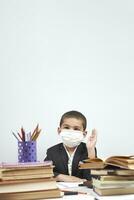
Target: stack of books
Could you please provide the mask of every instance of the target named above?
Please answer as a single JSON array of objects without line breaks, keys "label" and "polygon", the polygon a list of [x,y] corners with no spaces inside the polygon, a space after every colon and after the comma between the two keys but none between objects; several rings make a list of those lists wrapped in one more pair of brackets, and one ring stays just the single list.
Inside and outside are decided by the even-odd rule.
[{"label": "stack of books", "polygon": [[97,194],[106,196],[107,195],[119,195],[130,194],[134,194],[134,156],[114,156],[107,158],[104,162],[103,160],[98,158],[84,160],[82,164],[81,162],[79,168],[82,169],[91,169],[91,170],[93,189]]},{"label": "stack of books", "polygon": [[7,200],[26,200],[28,199],[33,200],[49,198],[57,198],[62,196],[61,192],[57,186],[55,179],[53,177],[53,166],[51,161],[47,161],[40,163],[41,162],[29,163],[19,163],[15,164],[3,163],[0,164],[0,199]]}]

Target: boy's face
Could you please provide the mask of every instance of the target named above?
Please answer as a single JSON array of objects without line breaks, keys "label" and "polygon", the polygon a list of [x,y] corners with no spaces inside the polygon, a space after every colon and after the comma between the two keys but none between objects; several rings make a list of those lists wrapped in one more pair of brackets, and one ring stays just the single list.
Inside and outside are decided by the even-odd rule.
[{"label": "boy's face", "polygon": [[61,127],[58,128],[58,132],[60,135],[60,133],[63,129],[67,129],[81,131],[83,132],[83,135],[86,135],[86,132],[83,127],[83,124],[81,119],[71,118],[65,118],[61,126]]}]

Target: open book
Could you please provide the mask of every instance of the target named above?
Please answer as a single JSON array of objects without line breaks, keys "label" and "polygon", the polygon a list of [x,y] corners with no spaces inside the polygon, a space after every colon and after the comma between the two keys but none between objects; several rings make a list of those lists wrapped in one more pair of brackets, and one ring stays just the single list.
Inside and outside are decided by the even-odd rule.
[{"label": "open book", "polygon": [[130,156],[113,156],[106,158],[108,159],[103,160],[99,158],[89,159],[84,160],[84,161],[79,164],[79,169],[102,169],[110,165],[111,166],[119,167],[121,168],[134,170],[134,155]]}]

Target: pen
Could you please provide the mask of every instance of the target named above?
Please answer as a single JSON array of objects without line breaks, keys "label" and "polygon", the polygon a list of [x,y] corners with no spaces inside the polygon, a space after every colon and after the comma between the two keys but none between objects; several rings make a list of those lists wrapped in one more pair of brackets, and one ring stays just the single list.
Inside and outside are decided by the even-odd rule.
[{"label": "pen", "polygon": [[36,132],[32,139],[33,140],[35,141],[38,137],[41,131],[41,129],[37,132]]},{"label": "pen", "polygon": [[38,137],[39,136],[42,129],[39,129],[39,125],[38,123],[32,134],[30,133],[32,132],[26,133],[22,125],[21,130],[21,131],[16,133],[16,135],[12,130],[12,133],[17,140],[21,142],[23,142],[27,141],[25,142],[30,141],[36,141]]},{"label": "pen", "polygon": [[17,140],[19,141],[19,139],[13,131],[12,133]]},{"label": "pen", "polygon": [[23,141],[25,141],[25,132],[22,126],[21,128],[21,132]]},{"label": "pen", "polygon": [[79,193],[77,192],[70,191],[66,191],[65,190],[64,195],[77,195]]},{"label": "pen", "polygon": [[38,123],[37,125],[33,132],[31,136],[31,139],[32,141],[38,131],[39,125]]},{"label": "pen", "polygon": [[68,190],[64,191],[66,190],[62,190],[64,193],[64,195],[73,195],[84,194],[88,194],[86,192],[82,192],[74,191],[66,191]]},{"label": "pen", "polygon": [[19,132],[17,134],[21,140],[22,142],[23,140],[23,139]]},{"label": "pen", "polygon": [[83,183],[82,184],[78,184],[78,186],[85,186]]},{"label": "pen", "polygon": [[[75,191],[64,191],[64,195],[74,195],[83,194],[87,194],[87,193]],[[97,200],[97,199],[96,198],[96,200]]]},{"label": "pen", "polygon": [[31,132],[30,132],[26,134],[27,141],[30,141],[31,139]]}]

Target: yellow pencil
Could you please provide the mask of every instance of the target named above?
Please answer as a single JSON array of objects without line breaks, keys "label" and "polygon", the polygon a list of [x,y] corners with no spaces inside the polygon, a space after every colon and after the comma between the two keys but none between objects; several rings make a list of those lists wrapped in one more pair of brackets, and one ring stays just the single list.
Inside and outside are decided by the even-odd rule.
[{"label": "yellow pencil", "polygon": [[38,137],[41,131],[41,129],[37,132],[36,133],[32,139],[33,140],[35,141]]},{"label": "yellow pencil", "polygon": [[34,137],[38,131],[39,125],[38,123],[37,125],[33,132],[31,136],[31,140],[33,140]]}]

